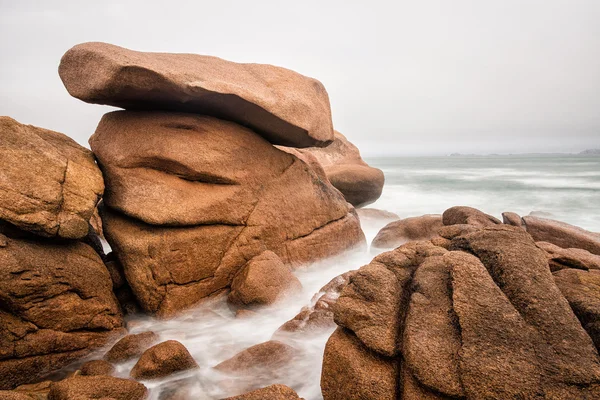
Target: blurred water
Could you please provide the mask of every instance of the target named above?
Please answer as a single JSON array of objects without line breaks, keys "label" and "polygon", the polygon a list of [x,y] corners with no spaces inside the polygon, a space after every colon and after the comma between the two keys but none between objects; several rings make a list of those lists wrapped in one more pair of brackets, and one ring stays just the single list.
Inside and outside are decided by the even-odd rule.
[{"label": "blurred water", "polygon": [[392,158],[369,158],[366,162],[383,170],[386,178],[383,194],[377,202],[369,206],[395,212],[402,218],[432,213],[440,213],[453,205],[465,205],[474,207],[500,218],[503,211],[513,211],[523,216],[533,211],[548,213],[550,217],[594,231],[600,231],[600,157],[586,156],[560,156],[520,155],[516,156],[471,156]]}]

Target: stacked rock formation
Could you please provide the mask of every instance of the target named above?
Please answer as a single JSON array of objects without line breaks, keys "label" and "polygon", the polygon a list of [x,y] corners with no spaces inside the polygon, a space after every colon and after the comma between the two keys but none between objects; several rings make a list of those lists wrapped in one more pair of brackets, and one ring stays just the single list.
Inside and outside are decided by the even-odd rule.
[{"label": "stacked rock formation", "polygon": [[356,207],[361,207],[374,202],[380,197],[385,180],[383,172],[370,166],[362,159],[358,148],[339,132],[335,131],[333,143],[326,147],[320,148],[316,147],[301,149],[282,147],[278,148],[296,155],[310,165],[318,164],[322,167],[325,175],[332,185],[342,192],[347,201]]},{"label": "stacked rock formation", "polygon": [[439,229],[440,240],[412,242],[380,255],[353,275],[334,306],[334,319],[339,326],[327,343],[323,362],[322,389],[324,399],[433,399],[462,398],[471,399],[598,398],[600,394],[600,359],[598,351],[600,284],[598,271],[566,267],[552,272],[549,265],[549,256],[522,228],[505,225],[474,209],[454,208],[444,214],[444,227]]},{"label": "stacked rock formation", "polygon": [[90,142],[105,177],[106,187],[102,217],[104,235],[110,244],[139,303],[146,312],[168,317],[228,288],[238,272],[249,262],[267,251],[274,253],[284,265],[293,267],[336,254],[363,244],[364,239],[357,216],[342,195],[305,162],[276,148],[273,144],[298,147],[327,145],[334,139],[327,92],[319,82],[283,68],[256,64],[237,64],[212,57],[184,54],[141,53],[102,43],[86,43],[73,47],[62,57],[59,73],[69,93],[87,102],[123,107],[128,110],[109,113],[104,116]]},{"label": "stacked rock formation", "polygon": [[112,290],[111,278],[98,253],[84,242],[89,230],[89,220],[103,191],[103,179],[90,151],[83,148],[63,134],[19,123],[9,117],[0,117],[0,389],[10,389],[22,384],[35,381],[46,374],[90,353],[94,349],[104,345],[115,335],[122,331],[122,315]]}]

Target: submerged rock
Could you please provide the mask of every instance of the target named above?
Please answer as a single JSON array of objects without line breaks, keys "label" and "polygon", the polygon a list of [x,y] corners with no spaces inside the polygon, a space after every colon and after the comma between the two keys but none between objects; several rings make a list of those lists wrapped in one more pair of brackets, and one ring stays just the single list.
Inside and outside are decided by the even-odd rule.
[{"label": "submerged rock", "polygon": [[429,240],[438,237],[438,229],[442,227],[442,216],[435,214],[429,214],[421,216],[403,219],[391,222],[381,229],[373,240],[371,246],[375,248],[384,249],[389,249],[397,247],[406,242],[417,240]]},{"label": "submerged rock", "polygon": [[179,342],[174,340],[170,340],[158,344],[146,350],[141,356],[131,371],[130,375],[134,378],[143,380],[160,378],[179,372],[191,369],[198,368],[198,365],[185,347]]},{"label": "submerged rock", "polygon": [[0,388],[5,389],[31,382],[88,354],[94,349],[103,346],[122,331],[122,316],[112,290],[112,284],[109,274],[97,253],[89,246],[80,242],[59,243],[21,238],[19,239],[0,235],[4,243],[0,248],[0,302],[3,306],[0,312],[0,360]]},{"label": "submerged rock", "polygon": [[105,43],[84,43],[73,47],[62,57],[58,73],[71,96],[90,103],[110,105],[127,109],[167,110],[209,115],[250,127],[274,144],[301,147],[324,145],[334,140],[329,100],[326,90],[320,82],[284,68],[261,64],[239,64],[214,57],[197,55],[139,52]]},{"label": "submerged rock", "polygon": [[0,143],[0,219],[8,222],[23,230],[29,231],[42,236],[75,239],[85,237],[88,233],[88,224],[104,188],[102,175],[95,163],[93,154],[63,134],[29,125],[24,125],[8,117],[0,117],[0,135],[2,139]]}]

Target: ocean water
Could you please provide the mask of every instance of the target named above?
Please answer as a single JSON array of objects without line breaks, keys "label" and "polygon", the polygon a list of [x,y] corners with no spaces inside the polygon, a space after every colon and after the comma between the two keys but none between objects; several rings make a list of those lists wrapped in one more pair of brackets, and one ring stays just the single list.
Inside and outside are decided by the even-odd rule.
[{"label": "ocean water", "polygon": [[[495,156],[487,157],[373,158],[366,160],[372,165],[382,169],[387,177],[382,197],[370,206],[397,213],[401,217],[416,216],[429,213],[440,213],[453,205],[466,205],[478,208],[500,218],[503,211],[513,211],[523,215],[535,212],[595,231],[600,231],[600,157]],[[186,346],[199,365],[198,369],[162,379],[142,382],[151,390],[150,400],[160,400],[163,389],[182,386],[181,379],[188,381],[185,387],[190,399],[220,399],[235,394],[236,381],[245,377],[228,376],[218,373],[212,367],[250,346],[269,340],[278,327],[298,313],[303,306],[309,305],[320,288],[336,276],[370,262],[375,254],[366,250],[346,254],[294,271],[304,287],[301,293],[252,317],[236,319],[233,311],[223,304],[208,310],[193,310],[178,318],[166,321],[144,316],[134,317],[128,324],[131,334],[151,330],[159,334],[161,340],[178,340]],[[320,387],[321,365],[325,344],[333,329],[320,335],[307,337],[287,343],[298,349],[299,357],[289,368],[279,368],[280,377],[274,383],[288,384],[307,400],[321,400]],[[385,222],[366,221],[363,227],[369,243]],[[136,361],[117,365],[117,375],[126,378]]]},{"label": "ocean water", "polygon": [[365,161],[384,171],[386,181],[382,195],[378,201],[368,206],[395,212],[402,218],[432,213],[441,213],[451,206],[462,205],[474,207],[501,219],[501,212],[512,211],[522,216],[534,212],[546,217],[563,221],[593,231],[600,232],[600,157],[567,155],[557,156],[531,155],[515,155],[511,156],[459,156],[437,157],[370,158]]}]

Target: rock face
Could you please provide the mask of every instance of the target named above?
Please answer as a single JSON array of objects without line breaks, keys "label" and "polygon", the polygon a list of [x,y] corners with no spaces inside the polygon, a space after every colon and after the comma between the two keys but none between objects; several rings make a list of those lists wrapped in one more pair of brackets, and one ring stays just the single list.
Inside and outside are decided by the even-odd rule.
[{"label": "rock face", "polygon": [[92,153],[61,133],[19,123],[8,117],[0,117],[0,215],[0,219],[8,222],[22,229],[47,237],[82,238],[88,234],[88,222],[104,189],[102,175],[95,163]]},{"label": "rock face", "polygon": [[170,340],[158,344],[150,348],[144,352],[131,371],[131,376],[136,379],[154,379],[164,377],[174,373],[199,367],[186,348],[179,341]]},{"label": "rock face", "polygon": [[86,244],[79,242],[58,243],[37,239],[8,237],[0,234],[0,375],[0,388],[4,389],[34,381],[48,373],[90,353],[93,349],[104,345],[115,335],[121,333],[122,317],[112,290],[112,283],[108,272],[96,252]]},{"label": "rock face", "polygon": [[496,218],[471,207],[461,206],[456,206],[450,208],[443,213],[442,218],[444,225],[466,224],[481,227],[502,224],[502,222]]},{"label": "rock face", "polygon": [[548,242],[536,242],[537,246],[546,251],[549,264],[551,270],[554,271],[567,268],[572,268],[586,270],[593,269],[600,270],[600,256],[591,253],[582,249],[571,248],[565,249]]},{"label": "rock face", "polygon": [[140,383],[130,380],[106,376],[76,376],[52,384],[48,396],[48,400],[98,399],[131,400],[142,400],[147,398],[148,392],[145,386]]},{"label": "rock face", "polygon": [[197,303],[208,296],[228,288],[233,277],[248,261],[266,250],[272,251],[288,266],[296,266],[327,257],[364,244],[364,237],[357,217],[339,192],[317,176],[313,169],[295,157],[277,149],[253,132],[238,125],[209,117],[186,114],[121,111],[106,114],[90,142],[105,176],[107,186],[102,213],[104,234],[124,268],[126,278],[144,311],[164,316],[170,316]]},{"label": "rock face", "polygon": [[59,68],[60,77],[71,95],[89,103],[104,104],[129,109],[171,110],[214,116],[249,127],[274,144],[298,147],[317,146],[326,144],[334,140],[329,100],[326,90],[320,82],[283,68],[258,64],[238,64],[214,57],[186,54],[148,53],[134,51],[104,43],[83,43],[72,48],[63,56]]},{"label": "rock face", "polygon": [[95,360],[84,363],[81,367],[81,375],[86,376],[107,375],[111,375],[115,372],[115,367],[107,361],[101,360]]},{"label": "rock face", "polygon": [[[600,358],[594,342],[597,338],[598,282],[595,270],[564,269],[551,274],[546,252],[539,248],[528,233],[517,227],[494,224],[490,226],[456,225],[446,227],[447,248],[438,247],[429,242],[412,242],[377,257],[353,276],[334,307],[336,321],[340,327],[326,345],[321,384],[324,399],[435,399],[458,398],[474,399],[489,398],[595,398],[600,396]],[[461,224],[465,218],[456,218]]]},{"label": "rock face", "polygon": [[300,398],[294,390],[284,385],[279,384],[275,384],[259,389],[238,396],[230,397],[224,400],[300,400]]},{"label": "rock face", "polygon": [[566,223],[548,219],[531,216],[526,216],[522,218],[528,233],[533,237],[535,241],[540,241],[549,242],[563,248],[577,248],[586,250],[593,254],[600,255],[600,234],[594,233]]},{"label": "rock face", "polygon": [[389,249],[397,247],[406,242],[417,240],[429,240],[438,236],[437,230],[442,227],[442,215],[429,214],[417,217],[413,217],[391,222],[379,231],[372,243],[372,247],[383,249]]},{"label": "rock face", "polygon": [[137,334],[131,334],[126,336],[121,339],[105,354],[104,359],[110,362],[117,363],[126,361],[138,357],[147,349],[159,341],[159,336],[155,333],[150,331]]},{"label": "rock face", "polygon": [[374,202],[380,197],[385,180],[383,172],[376,168],[370,167],[361,157],[358,148],[350,142],[339,132],[335,131],[335,140],[325,148],[292,149],[280,147],[284,151],[291,152],[310,164],[313,157],[321,165],[329,181],[343,194],[347,201],[356,207],[360,207]]},{"label": "rock face", "polygon": [[302,286],[300,282],[292,273],[288,267],[284,265],[278,256],[274,253],[270,251],[266,251],[251,259],[238,273],[234,278],[231,285],[231,291],[228,298],[229,302],[235,305],[244,306],[253,306],[270,305],[280,300],[286,295],[292,294],[301,290]]}]

